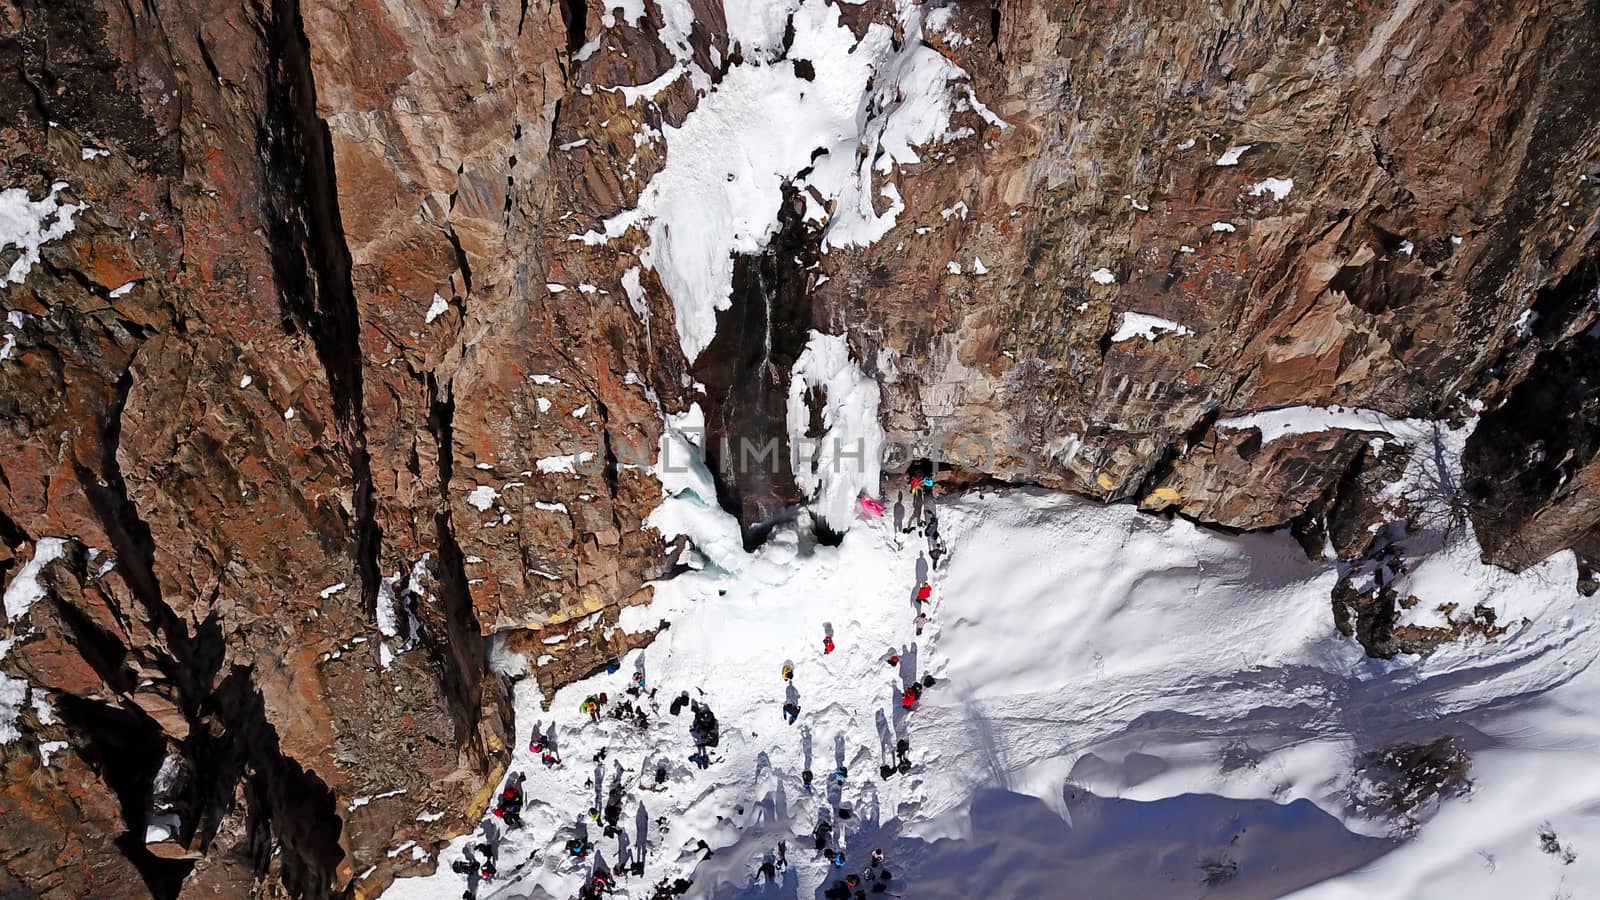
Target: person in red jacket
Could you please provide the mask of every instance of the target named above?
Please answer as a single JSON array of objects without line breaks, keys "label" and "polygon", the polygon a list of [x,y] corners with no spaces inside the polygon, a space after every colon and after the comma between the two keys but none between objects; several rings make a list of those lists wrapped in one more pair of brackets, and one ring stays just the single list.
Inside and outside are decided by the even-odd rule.
[{"label": "person in red jacket", "polygon": [[930,582],[924,582],[917,592],[917,601],[919,605],[929,601],[933,590]]},{"label": "person in red jacket", "polygon": [[919,700],[922,689],[920,683],[915,682],[903,691],[901,701],[903,708],[909,710],[913,708]]},{"label": "person in red jacket", "polygon": [[834,651],[835,645],[831,635],[826,635],[825,633],[823,645],[825,655],[830,654]]}]

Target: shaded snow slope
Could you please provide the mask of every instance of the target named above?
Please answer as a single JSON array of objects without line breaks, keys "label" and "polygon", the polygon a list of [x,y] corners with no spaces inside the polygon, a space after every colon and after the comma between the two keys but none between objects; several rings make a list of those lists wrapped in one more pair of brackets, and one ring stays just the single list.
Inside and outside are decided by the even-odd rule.
[{"label": "shaded snow slope", "polygon": [[[1566,553],[1518,576],[1476,564],[1469,529],[1452,561],[1463,580],[1515,605],[1526,619],[1493,644],[1474,639],[1410,661],[1371,661],[1333,631],[1328,603],[1335,570],[1307,559],[1287,533],[1232,537],[1059,495],[1022,491],[941,500],[940,522],[953,554],[938,573],[931,625],[919,639],[913,632],[914,588],[927,569],[921,538],[894,531],[903,506],[831,547],[813,546],[791,527],[750,555],[727,542],[714,498],[693,471],[669,478],[661,516],[708,547],[703,568],[658,585],[652,605],[626,611],[624,628],[672,623],[652,645],[621,660],[619,669],[561,689],[546,712],[530,680],[519,684],[516,768],[528,773],[528,827],[503,839],[498,879],[481,885],[479,897],[573,897],[590,867],[565,858],[561,846],[620,770],[626,793],[620,840],[587,827],[608,866],[647,846],[645,879],[624,879],[618,897],[644,897],[660,877],[692,876],[694,897],[812,897],[838,874],[810,850],[813,825],[840,803],[856,814],[840,828],[850,869],[882,846],[896,875],[893,892],[919,898],[1059,896],[1067,883],[1073,896],[1270,896],[1310,887],[1314,896],[1406,896],[1499,897],[1600,885],[1600,802],[1592,662],[1600,636],[1580,626],[1587,602],[1574,592],[1575,562]],[[1397,843],[1393,823],[1362,818],[1347,809],[1355,755],[1396,741],[1428,739],[1456,733],[1474,753],[1472,794],[1449,801],[1411,843]],[[577,710],[585,695],[604,690],[616,701],[639,665],[658,694],[648,730],[609,718],[590,724]],[[689,763],[688,714],[669,716],[666,705],[682,689],[710,705],[721,721],[722,740],[705,772]],[[462,878],[441,865],[438,875],[396,882],[391,898],[460,896]],[[883,781],[876,772],[885,744],[909,736],[913,772]],[[526,750],[530,734],[553,727],[566,765],[547,771]],[[757,864],[784,839],[792,866],[777,886],[753,885]],[[1578,853],[1571,865],[1540,851],[1534,830],[1546,820]],[[906,713],[895,699],[906,677],[936,675],[919,708]],[[782,721],[784,661],[794,661],[800,723]],[[670,772],[663,792],[639,789],[658,764]],[[850,774],[831,797],[826,777],[841,762]],[[1215,890],[1204,887],[1208,863],[1229,874]],[[821,637],[831,624],[838,650],[824,656]],[[699,838],[716,850],[705,862],[691,849]],[[461,839],[440,852],[446,862],[459,857]],[[816,785],[801,786],[808,758]]]}]

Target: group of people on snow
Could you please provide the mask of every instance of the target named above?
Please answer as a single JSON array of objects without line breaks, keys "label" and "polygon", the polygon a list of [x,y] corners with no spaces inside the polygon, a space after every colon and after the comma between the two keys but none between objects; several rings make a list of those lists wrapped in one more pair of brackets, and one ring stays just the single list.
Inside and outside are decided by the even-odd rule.
[{"label": "group of people on snow", "polygon": [[[838,800],[849,773],[842,760],[826,780],[837,825],[825,815],[812,832],[817,852],[835,874],[823,896],[829,900],[861,900],[886,891],[892,880],[881,849],[873,849],[864,868],[849,872],[841,829],[853,813]],[[627,698],[613,704],[604,692],[586,695],[578,709],[591,723],[599,724],[604,714],[647,731],[660,708],[655,705],[656,690],[648,687],[642,659],[626,690]],[[713,763],[709,752],[720,744],[721,726],[710,705],[682,690],[669,704],[668,713],[675,718],[689,710],[688,734],[694,749],[688,760],[704,771]],[[596,900],[616,891],[616,874],[596,853],[589,863],[593,848],[582,816],[564,846],[567,865],[591,867],[577,896],[579,900]],[[948,554],[931,499],[936,482],[931,474],[916,474],[907,479],[915,508],[915,519],[902,532],[921,531],[935,573]],[[588,819],[603,826],[605,835],[626,842],[619,825],[627,795],[620,763],[607,791],[598,782],[607,748],[596,752],[595,807],[589,808]],[[496,831],[484,826],[492,840],[468,845],[453,870],[468,875],[467,899],[475,896],[478,882],[496,877]],[[495,801],[493,812],[509,832],[523,828],[525,774],[513,771]],[[883,780],[911,773],[910,739],[902,733],[893,743],[894,755],[890,758],[886,736],[878,772]],[[921,565],[914,599],[915,615],[911,623],[917,636],[923,635],[934,600],[933,573],[922,579]],[[797,724],[801,711],[793,661],[785,661],[780,669],[786,692],[780,713],[787,724]],[[898,697],[903,711],[912,711],[936,680],[930,675],[916,677],[914,659]],[[562,766],[553,728],[546,733],[536,729],[528,748],[548,770]],[[787,844],[780,840],[774,853],[768,852],[751,879],[773,882],[788,868]],[[642,765],[636,788],[645,791],[663,790],[670,775],[666,763]],[[669,900],[689,893],[693,879],[664,877],[654,884],[650,900]],[[635,847],[631,867],[626,859],[617,872],[643,876],[646,847]],[[873,518],[882,513],[884,504],[864,494],[860,502],[863,513]],[[838,650],[831,625],[825,625],[822,646],[824,657]],[[891,650],[883,661],[892,668],[901,667],[901,653]],[[807,768],[800,776],[807,794],[812,791],[813,773]],[[702,837],[694,847],[708,859],[714,851]],[[640,836],[648,820],[640,807]],[[657,822],[665,835],[667,827],[665,816]],[[616,661],[607,670],[616,672]]]}]

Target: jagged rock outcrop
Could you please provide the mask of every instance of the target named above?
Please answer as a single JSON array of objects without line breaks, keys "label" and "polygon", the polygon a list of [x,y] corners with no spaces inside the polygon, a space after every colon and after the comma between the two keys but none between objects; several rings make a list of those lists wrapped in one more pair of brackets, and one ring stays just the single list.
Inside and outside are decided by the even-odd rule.
[{"label": "jagged rock outcrop", "polygon": [[[672,137],[736,66],[785,66],[805,82],[829,75],[787,49],[729,40],[731,3],[645,0],[638,19],[596,0],[375,3],[0,0],[0,188],[81,208],[2,291],[7,320],[0,366],[0,560],[9,595],[0,670],[27,695],[1,753],[9,818],[0,828],[0,893],[128,895],[370,895],[396,874],[432,866],[435,841],[469,826],[503,760],[509,715],[493,652],[520,653],[546,685],[569,679],[648,637],[616,628],[618,608],[643,601],[673,559],[645,519],[661,495],[648,470],[667,414],[702,400],[717,434],[780,439],[787,371],[807,327],[846,335],[863,370],[878,381],[889,440],[976,478],[1028,480],[1243,530],[1292,524],[1348,560],[1367,551],[1393,452],[1352,431],[1323,431],[1274,439],[1218,423],[1255,409],[1343,404],[1402,418],[1460,420],[1481,409],[1462,499],[1494,561],[1521,567],[1565,546],[1600,553],[1594,333],[1600,244],[1600,6],[1581,2],[1171,5],[925,0],[920,38],[888,0],[839,6],[843,28],[924,43],[962,73],[947,129],[912,159],[868,160],[872,213],[897,217],[870,245],[826,246],[811,209],[833,201],[787,184],[787,226],[729,267],[740,291],[706,354],[685,358],[674,300],[630,211],[669,159]],[[723,479],[753,535],[798,496],[780,463],[774,481]],[[182,761],[175,832],[147,842],[153,787],[167,759]],[[882,121],[911,92],[874,83],[861,120]]]}]

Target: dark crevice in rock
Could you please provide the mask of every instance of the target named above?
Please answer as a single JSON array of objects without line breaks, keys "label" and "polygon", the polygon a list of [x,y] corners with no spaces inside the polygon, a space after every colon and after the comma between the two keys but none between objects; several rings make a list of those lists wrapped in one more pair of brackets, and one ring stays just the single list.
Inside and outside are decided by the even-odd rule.
[{"label": "dark crevice in rock", "polygon": [[196,44],[203,63],[214,81],[218,83],[223,82],[218,68],[213,58],[208,44],[201,33],[197,31],[195,35]]},{"label": "dark crevice in rock", "polygon": [[1129,490],[1119,491],[1109,499],[1139,498],[1147,495],[1173,474],[1177,464],[1192,447],[1198,444],[1210,434],[1221,413],[1220,406],[1214,405],[1197,419],[1181,437],[1168,443],[1160,456],[1151,465],[1139,482]]},{"label": "dark crevice in rock", "polygon": [[607,485],[609,495],[613,500],[618,499],[620,468],[619,460],[608,429],[609,419],[609,411],[605,403],[596,398],[592,401],[595,405],[602,425],[599,438],[604,462],[603,476]]},{"label": "dark crevice in rock", "polygon": [[[326,896],[344,852],[339,844],[340,823],[327,788],[278,753],[275,733],[267,723],[257,694],[248,682],[248,670],[237,668],[216,688],[225,656],[225,637],[214,615],[191,628],[166,602],[155,569],[155,542],[130,496],[117,459],[123,407],[132,384],[131,368],[119,379],[117,397],[101,418],[102,470],[78,469],[78,480],[116,554],[119,575],[141,607],[149,626],[161,636],[160,650],[152,660],[174,687],[176,704],[189,727],[180,753],[202,777],[194,779],[190,806],[195,814],[184,822],[188,835],[201,831],[200,851],[232,804],[239,767],[225,763],[230,759],[247,759],[279,800],[273,811],[254,810],[278,833],[305,837],[299,844],[286,843],[280,861],[285,881],[313,885],[293,896]],[[106,761],[106,778],[123,805],[122,815],[130,824],[130,836],[118,843],[136,867],[147,872],[149,852],[143,844],[143,824],[150,783],[165,751],[154,756],[125,745],[133,739],[146,743],[161,739],[161,728],[141,713],[125,721],[125,714],[97,714],[97,704],[63,699],[83,712],[76,734]],[[98,668],[114,687],[121,681],[115,650],[102,646]],[[151,876],[164,884],[175,872],[164,859]],[[148,723],[153,736],[135,730]],[[79,643],[85,651],[98,642]],[[326,809],[317,798],[327,795]]]},{"label": "dark crevice in rock", "polygon": [[151,532],[131,499],[116,455],[121,438],[121,418],[132,383],[131,368],[118,379],[116,397],[99,422],[102,453],[99,472],[80,466],[75,475],[111,544],[117,558],[118,573],[145,614],[148,625],[162,636],[171,655],[157,658],[166,676],[178,686],[187,715],[193,715],[216,670],[212,662],[220,660],[220,648],[202,652],[177,614],[166,604],[155,568],[155,543]]},{"label": "dark crevice in rock", "polygon": [[790,371],[806,343],[812,315],[807,271],[818,257],[818,235],[804,223],[804,198],[790,185],[785,185],[778,232],[763,253],[741,256],[735,259],[731,306],[718,314],[715,338],[695,362],[691,373],[706,386],[706,432],[704,444],[708,467],[715,478],[720,506],[738,517],[747,550],[757,547],[802,498],[795,486],[790,457],[786,401]]},{"label": "dark crevice in rock", "polygon": [[378,554],[382,534],[375,518],[375,501],[365,429],[360,314],[352,286],[351,261],[341,219],[331,137],[326,123],[319,117],[310,51],[297,0],[273,0],[268,42],[269,48],[266,175],[274,267],[280,290],[280,302],[296,330],[310,337],[325,372],[354,484],[352,535],[355,561],[368,611],[376,602],[379,579]]},{"label": "dark crevice in rock", "polygon": [[[0,510],[0,541],[4,542],[8,548],[14,550],[31,540],[28,535],[4,510]],[[0,469],[0,484],[4,484],[3,469]]]},{"label": "dark crevice in rock", "polygon": [[[1466,445],[1463,460],[1471,519],[1487,558],[1502,565],[1524,567],[1577,540],[1595,525],[1593,488],[1586,489],[1575,476],[1593,463],[1600,448],[1600,335],[1592,329],[1566,339],[1538,357],[1525,378],[1513,388],[1504,404],[1483,416]],[[1568,496],[1574,499],[1572,515],[1550,514]]]},{"label": "dark crevice in rock", "polygon": [[[1396,310],[1406,309],[1415,301],[1423,297],[1427,289],[1427,281],[1423,276],[1402,270],[1393,254],[1374,257],[1361,265],[1345,265],[1340,267],[1328,284],[1328,290],[1343,292],[1354,306],[1375,316]],[[1397,335],[1397,339],[1409,336]]]},{"label": "dark crevice in rock", "polygon": [[55,613],[71,632],[73,645],[81,657],[108,686],[121,693],[128,693],[134,690],[136,682],[126,666],[129,650],[117,636],[107,632],[73,603],[61,601],[59,596],[53,596]]},{"label": "dark crevice in rock", "polygon": [[1001,0],[992,0],[989,19],[990,37],[990,43],[995,49],[997,60],[1003,62],[1003,53],[1001,46],[1002,11],[1000,7]]},{"label": "dark crevice in rock", "polygon": [[442,686],[448,699],[459,746],[471,736],[481,715],[482,680],[485,671],[486,647],[471,599],[463,553],[454,535],[450,496],[453,473],[453,428],[454,400],[431,372],[427,376],[430,406],[428,425],[437,445],[439,505],[434,522],[439,551],[436,574],[439,595],[444,611],[447,632],[443,639],[424,640],[440,669]]},{"label": "dark crevice in rock", "polygon": [[[1363,447],[1342,470],[1338,478],[1330,480],[1325,490],[1309,504],[1301,514],[1290,521],[1289,529],[1309,559],[1321,559],[1325,548],[1332,546],[1337,555],[1346,556],[1345,544],[1354,539],[1352,532],[1359,530],[1364,532],[1366,523],[1375,519],[1378,513],[1361,490],[1361,479],[1368,466],[1369,448]],[[1259,447],[1262,439],[1259,430],[1253,436],[1253,442]],[[1241,456],[1248,457],[1241,448]]]},{"label": "dark crevice in rock", "polygon": [[276,730],[268,721],[261,695],[252,682],[251,669],[234,666],[210,699],[210,712],[229,729],[222,739],[214,740],[202,732],[185,748],[195,765],[196,782],[214,781],[226,787],[228,801],[202,806],[206,830],[213,834],[231,800],[233,788],[243,777],[244,795],[252,815],[252,843],[277,844],[283,852],[257,859],[255,874],[260,879],[273,867],[291,896],[305,898],[341,896],[337,882],[344,851],[340,844],[342,823],[335,796],[323,780],[281,751]]},{"label": "dark crevice in rock", "polygon": [[1561,280],[1538,291],[1531,309],[1533,316],[1529,327],[1535,337],[1544,343],[1559,340],[1575,325],[1582,327],[1593,321],[1600,303],[1600,259],[1591,259],[1568,271]]},{"label": "dark crevice in rock", "polygon": [[1363,475],[1372,467],[1371,448],[1363,448],[1322,496],[1308,506],[1305,512],[1290,523],[1290,530],[1310,558],[1321,558],[1323,547],[1331,545],[1340,558],[1348,558],[1369,548],[1375,538],[1366,531],[1366,524],[1379,518],[1379,512],[1361,489]]},{"label": "dark crevice in rock", "polygon": [[75,749],[118,799],[126,831],[113,841],[142,876],[153,898],[160,900],[178,897],[184,880],[193,867],[193,861],[164,859],[151,853],[145,845],[145,808],[155,776],[166,753],[167,743],[158,724],[137,708],[112,706],[63,693],[54,696],[55,708],[62,721],[76,737]]},{"label": "dark crevice in rock", "polygon": [[461,293],[470,296],[472,288],[472,278],[471,269],[467,255],[453,227],[447,224],[444,227],[444,233],[451,245],[463,282]]},{"label": "dark crevice in rock", "polygon": [[[559,0],[559,6],[566,33],[566,49],[569,56],[583,47],[586,39],[587,15],[587,0]],[[526,0],[523,2],[523,17],[526,13]],[[522,20],[519,19],[518,33],[521,33]]]}]

